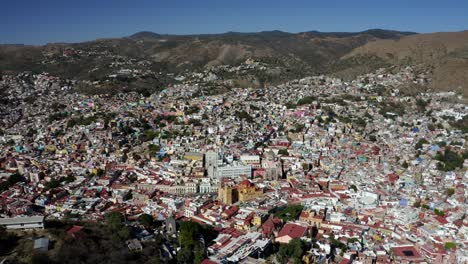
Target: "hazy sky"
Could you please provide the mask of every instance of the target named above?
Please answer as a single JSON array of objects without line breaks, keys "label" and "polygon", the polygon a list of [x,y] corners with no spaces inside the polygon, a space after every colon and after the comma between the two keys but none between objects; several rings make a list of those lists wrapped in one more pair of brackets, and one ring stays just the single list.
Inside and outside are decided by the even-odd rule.
[{"label": "hazy sky", "polygon": [[379,28],[421,32],[450,31],[458,31],[468,29],[468,0],[394,0],[388,1],[372,0],[306,0],[302,1],[286,0],[234,0],[173,0],[169,1],[149,0],[34,0],[24,1],[2,0],[0,11],[0,43],[44,44],[50,42],[79,42],[98,38],[127,36],[140,31],[151,31],[159,33],[182,34],[209,33],[220,33],[229,31],[250,32],[269,30],[279,30],[291,32],[300,32],[312,30],[325,31],[358,31],[374,28]]}]

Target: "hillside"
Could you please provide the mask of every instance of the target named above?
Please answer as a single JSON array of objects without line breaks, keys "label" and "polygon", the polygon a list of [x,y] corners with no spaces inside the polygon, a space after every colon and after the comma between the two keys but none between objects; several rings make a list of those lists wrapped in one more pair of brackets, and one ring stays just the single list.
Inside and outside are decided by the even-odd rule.
[{"label": "hillside", "polygon": [[[324,32],[312,31],[297,33],[291,33],[279,31],[267,31],[252,33],[230,32],[219,34],[183,35],[166,35],[149,32],[140,32],[124,38],[104,39],[81,43],[59,43],[40,46],[8,45],[0,45],[0,71],[14,71],[49,72],[54,75],[81,80],[98,81],[114,73],[118,67],[124,67],[122,61],[143,63],[136,68],[162,73],[161,75],[137,80],[127,80],[124,84],[130,90],[144,91],[145,89],[164,86],[168,81],[161,77],[168,73],[177,73],[187,71],[198,71],[220,65],[236,66],[251,58],[269,65],[272,70],[259,76],[257,72],[249,73],[250,78],[258,83],[259,79],[274,83],[309,75],[330,74],[346,78],[369,72],[381,67],[415,65],[430,68],[433,74],[433,90],[458,90],[467,95],[468,85],[468,31],[447,33],[422,34],[376,29],[359,32]],[[63,52],[70,49],[77,51],[72,55],[63,57]],[[113,89],[122,85],[117,83]]]},{"label": "hillside", "polygon": [[44,57],[58,53],[67,48],[82,49],[97,51],[105,50],[109,53],[136,58],[150,60],[155,68],[164,68],[175,72],[187,69],[195,69],[223,64],[237,64],[250,57],[259,58],[304,73],[318,73],[326,71],[326,66],[352,50],[371,41],[382,39],[397,39],[403,36],[414,34],[410,32],[401,32],[376,29],[356,33],[324,32],[311,31],[294,34],[280,31],[269,31],[254,33],[229,32],[220,34],[186,35],[163,35],[151,32],[140,32],[128,37],[117,39],[104,39],[82,43],[64,44],[50,44],[43,46],[0,45],[0,71],[11,70],[15,71],[26,70],[38,71],[45,70],[62,74],[66,71],[71,75],[82,75],[80,67],[95,67],[104,62],[90,60],[91,58],[77,58],[72,63],[68,62],[54,61],[55,65],[48,65],[40,64]]},{"label": "hillside", "polygon": [[450,32],[426,34],[422,34],[407,36],[394,40],[393,39],[379,40],[367,43],[355,49],[347,55],[343,56],[342,60],[349,60],[357,57],[368,56],[375,56],[381,59],[386,63],[394,65],[406,65],[408,64],[421,65],[432,68],[433,76],[433,90],[456,90],[463,92],[464,96],[468,95],[468,31]]}]

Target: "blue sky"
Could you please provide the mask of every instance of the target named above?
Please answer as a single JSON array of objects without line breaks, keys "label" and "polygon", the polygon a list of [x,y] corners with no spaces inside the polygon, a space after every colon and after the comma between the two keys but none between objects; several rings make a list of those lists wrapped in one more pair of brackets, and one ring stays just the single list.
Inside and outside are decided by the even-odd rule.
[{"label": "blue sky", "polygon": [[127,36],[143,30],[161,33],[179,34],[220,33],[229,31],[250,32],[269,30],[281,30],[291,32],[300,32],[312,30],[327,31],[358,31],[374,28],[379,28],[421,32],[456,31],[468,29],[468,0],[394,0],[390,1],[366,0],[316,0],[299,1],[289,0],[238,0],[234,1],[224,0],[174,0],[170,1],[148,0],[39,0],[4,0],[0,9],[0,43],[44,44],[51,42],[78,42],[99,38]]}]

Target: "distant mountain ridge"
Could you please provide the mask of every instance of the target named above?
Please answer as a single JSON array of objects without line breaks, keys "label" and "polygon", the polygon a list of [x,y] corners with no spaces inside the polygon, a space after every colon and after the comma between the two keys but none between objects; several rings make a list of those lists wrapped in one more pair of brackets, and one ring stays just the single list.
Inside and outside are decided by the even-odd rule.
[{"label": "distant mountain ridge", "polygon": [[247,36],[255,36],[253,35],[276,37],[287,37],[295,35],[300,35],[307,34],[314,37],[348,37],[365,34],[373,36],[378,38],[389,39],[399,38],[399,37],[417,34],[419,34],[415,32],[399,31],[392,30],[376,29],[370,29],[365,31],[355,32],[323,32],[314,30],[296,33],[292,33],[279,30],[266,31],[254,32],[239,32],[231,31],[223,33],[194,34],[161,34],[149,31],[144,31],[138,32],[127,37],[134,40],[144,40],[165,38],[196,37],[208,37]]},{"label": "distant mountain ridge", "polygon": [[422,64],[431,68],[433,72],[435,90],[455,89],[466,93],[468,85],[468,31],[425,34],[412,32],[378,29],[370,29],[358,32],[329,32],[311,31],[292,33],[277,30],[256,32],[228,32],[216,34],[196,34],[184,35],[162,34],[147,31],[143,31],[121,38],[102,39],[80,43],[58,43],[41,46],[0,45],[0,71],[20,71],[29,70],[37,72],[47,71],[58,76],[81,79],[96,79],[96,72],[90,70],[96,68],[100,70],[99,76],[105,76],[113,71],[108,66],[111,61],[83,56],[68,60],[57,59],[53,64],[42,64],[45,54],[59,54],[66,49],[105,51],[109,53],[151,62],[149,69],[159,72],[172,72],[197,71],[220,65],[238,65],[250,58],[266,63],[273,69],[267,73],[253,72],[252,79],[278,82],[310,75],[327,74],[348,78],[369,72],[381,67]]}]

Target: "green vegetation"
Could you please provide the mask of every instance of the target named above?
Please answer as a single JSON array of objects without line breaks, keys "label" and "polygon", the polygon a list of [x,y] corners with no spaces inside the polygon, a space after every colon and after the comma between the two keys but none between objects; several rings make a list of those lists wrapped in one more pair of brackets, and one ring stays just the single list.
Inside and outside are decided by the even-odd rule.
[{"label": "green vegetation", "polygon": [[352,123],[352,118],[348,116],[339,116],[337,117],[340,122],[345,123]]},{"label": "green vegetation", "polygon": [[149,144],[148,146],[149,154],[152,156],[154,156],[159,153],[160,149],[160,146],[158,145],[153,144]]},{"label": "green vegetation", "polygon": [[342,98],[338,97],[334,97],[330,98],[327,98],[323,99],[324,104],[325,103],[332,104],[336,104],[342,106],[346,106],[347,104]]},{"label": "green vegetation", "polygon": [[294,129],[291,129],[291,132],[296,133],[298,133],[302,131],[305,127],[305,125],[300,123],[298,123],[296,124]]},{"label": "green vegetation", "polygon": [[446,242],[444,245],[444,249],[447,250],[451,250],[456,248],[456,243],[452,242]]},{"label": "green vegetation", "polygon": [[455,189],[453,188],[449,188],[446,190],[446,194],[449,196],[451,196],[455,193]]},{"label": "green vegetation", "polygon": [[352,243],[359,242],[359,239],[355,237],[351,237],[353,238],[348,238],[347,241],[348,244]]},{"label": "green vegetation", "polygon": [[237,118],[242,119],[250,123],[252,123],[254,120],[253,119],[247,112],[243,111],[237,111],[236,110],[235,115]]},{"label": "green vegetation", "polygon": [[206,244],[207,243],[213,240],[217,235],[210,226],[203,226],[197,223],[193,222],[181,222],[179,231],[179,241],[181,248],[177,255],[177,263],[192,263],[199,264],[206,257],[204,248],[204,244],[200,241],[204,240]]},{"label": "green vegetation", "polygon": [[283,220],[284,221],[290,221],[297,220],[301,213],[303,209],[303,206],[299,204],[297,205],[289,205],[285,208],[283,209],[279,209],[273,214],[277,217]]},{"label": "green vegetation", "polygon": [[296,105],[299,106],[311,104],[313,101],[317,100],[317,98],[312,96],[308,96],[304,97],[298,100]]},{"label": "green vegetation", "polygon": [[293,109],[297,107],[297,106],[294,102],[290,101],[288,102],[286,102],[285,107],[286,105],[287,109]]},{"label": "green vegetation", "polygon": [[288,261],[292,259],[295,264],[298,263],[302,263],[301,259],[306,249],[306,244],[301,240],[297,238],[291,240],[288,244],[281,244],[279,248],[278,255],[277,255],[281,263],[288,263]]},{"label": "green vegetation", "polygon": [[148,214],[141,214],[138,218],[139,223],[144,226],[147,227],[149,227],[153,226],[154,222],[154,217]]},{"label": "green vegetation", "polygon": [[66,108],[66,105],[62,104],[63,103],[53,102],[50,107],[51,107],[52,110],[56,112],[60,110],[62,110]]},{"label": "green vegetation", "polygon": [[450,121],[450,125],[454,128],[462,131],[462,133],[468,133],[468,115],[465,115],[461,120],[455,121],[453,119],[451,123]]},{"label": "green vegetation", "polygon": [[93,116],[85,117],[81,116],[77,118],[71,118],[67,123],[67,127],[71,128],[75,126],[87,126],[97,121],[98,117],[97,116]]},{"label": "green vegetation", "polygon": [[289,154],[288,150],[285,148],[284,149],[280,149],[278,152],[279,156],[280,155],[288,156]]},{"label": "green vegetation", "polygon": [[428,144],[429,143],[426,139],[422,138],[415,144],[415,149],[422,149],[422,148],[424,144]]},{"label": "green vegetation", "polygon": [[354,122],[357,126],[361,127],[365,127],[367,124],[367,123],[363,118],[359,117],[357,119],[356,118]]},{"label": "green vegetation", "polygon": [[48,117],[48,121],[51,122],[64,119],[69,116],[69,113],[67,112],[55,112],[57,113],[50,114]]},{"label": "green vegetation", "polygon": [[461,155],[456,152],[453,151],[449,148],[445,148],[443,155],[442,153],[438,153],[435,158],[435,159],[439,161],[438,165],[438,169],[444,171],[452,171],[458,168],[463,168],[464,158],[462,153]]},{"label": "green vegetation", "polygon": [[348,188],[351,189],[355,192],[357,192],[357,189],[356,185],[353,184]]},{"label": "green vegetation", "polygon": [[162,121],[164,121],[168,123],[173,123],[177,122],[178,118],[178,117],[174,115],[162,116],[164,115],[159,115],[156,119],[155,117],[154,123],[160,125]]},{"label": "green vegetation", "polygon": [[424,112],[426,111],[426,107],[430,104],[430,99],[426,101],[426,100],[421,99],[417,99],[416,101],[416,105],[418,109],[420,112]]},{"label": "green vegetation", "polygon": [[141,140],[144,142],[153,140],[155,138],[159,137],[160,133],[157,131],[149,130],[145,130],[141,135]]},{"label": "green vegetation", "polygon": [[386,103],[387,102],[382,102],[379,107],[380,107],[379,113],[385,117],[388,118],[392,118],[395,116],[387,114],[389,113],[393,113],[397,115],[398,116],[403,116],[406,110],[405,105],[402,103],[396,103],[392,102]]},{"label": "green vegetation", "polygon": [[435,210],[434,208],[434,213],[439,216],[445,216],[445,215],[444,211],[436,208]]},{"label": "green vegetation", "polygon": [[346,251],[347,247],[347,245],[336,239],[332,236],[330,236],[329,239],[331,247],[332,260],[334,257],[336,247],[337,249],[338,247],[341,251],[341,254]]},{"label": "green vegetation", "polygon": [[6,191],[17,183],[20,182],[25,182],[25,178],[20,174],[19,173],[15,173],[11,175],[10,176],[5,182],[0,183],[0,192]]},{"label": "green vegetation", "polygon": [[189,106],[191,107],[187,107],[184,112],[185,115],[189,115],[197,113],[201,110],[200,109],[198,106]]},{"label": "green vegetation", "polygon": [[13,233],[8,232],[3,226],[0,226],[0,256],[4,255],[14,248],[16,246],[18,239],[17,235],[16,235]]},{"label": "green vegetation", "polygon": [[198,119],[189,119],[188,124],[194,126],[202,126],[202,124],[200,120]]},{"label": "green vegetation", "polygon": [[402,163],[402,167],[406,169],[409,167],[409,163],[408,165],[407,161],[405,161]]},{"label": "green vegetation", "polygon": [[68,176],[65,176],[54,178],[48,182],[45,183],[45,189],[47,189],[47,190],[56,188],[60,187],[62,182],[70,183],[76,180],[76,178],[72,175]]},{"label": "green vegetation", "polygon": [[460,142],[454,141],[449,144],[452,146],[461,146],[462,148],[463,144],[464,143]]},{"label": "green vegetation", "polygon": [[342,94],[341,97],[344,101],[345,100],[357,102],[363,101],[363,98],[362,100],[361,96],[354,95],[350,94]]},{"label": "green vegetation", "polygon": [[124,225],[125,219],[124,215],[122,213],[118,212],[111,212],[106,215],[106,220],[107,226],[109,230],[113,235],[113,239],[116,240],[124,240],[129,238],[130,236],[130,228]]},{"label": "green vegetation", "polygon": [[[13,263],[37,263],[30,260],[32,259],[41,260],[47,260],[44,262],[38,262],[51,264],[72,263],[90,264],[99,263],[109,263],[118,264],[129,263],[133,264],[152,263],[167,263],[167,259],[161,259],[162,245],[164,241],[162,236],[156,235],[154,241],[142,242],[144,249],[140,252],[130,252],[127,247],[125,240],[120,238],[115,235],[115,231],[110,230],[108,227],[99,222],[90,222],[46,221],[46,228],[47,236],[51,238],[51,248],[46,256],[36,256],[31,252],[32,244],[31,235],[27,235],[20,241],[25,245],[20,245],[15,249],[17,256],[22,259]],[[74,225],[79,225],[84,227],[80,232],[78,237],[74,238],[67,235],[66,231]]]}]

